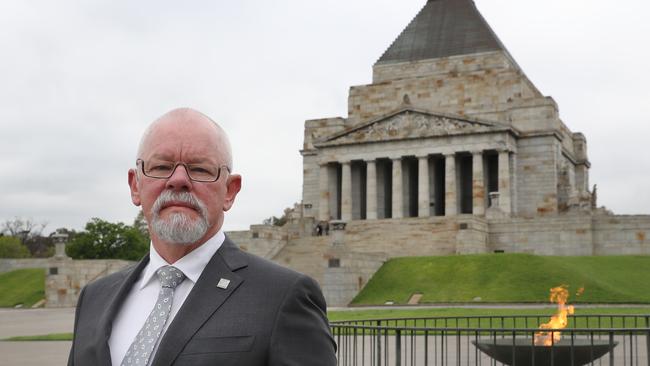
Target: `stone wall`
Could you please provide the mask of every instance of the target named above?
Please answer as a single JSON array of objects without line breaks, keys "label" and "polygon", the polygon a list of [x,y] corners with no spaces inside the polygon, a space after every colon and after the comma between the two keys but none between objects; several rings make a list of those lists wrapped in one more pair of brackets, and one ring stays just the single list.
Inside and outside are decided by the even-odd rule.
[{"label": "stone wall", "polygon": [[135,263],[130,261],[118,260],[79,260],[64,259],[52,261],[47,271],[45,291],[46,301],[46,307],[75,307],[81,289],[87,284],[99,278],[116,272]]},{"label": "stone wall", "polygon": [[332,244],[332,236],[316,236],[312,237],[307,237],[289,241],[285,247],[272,259],[276,262],[287,267],[308,275],[313,278],[322,285],[324,280],[324,274],[331,256],[329,252]]},{"label": "stone wall", "polygon": [[515,173],[517,190],[516,207],[516,214],[526,217],[542,216],[557,213],[558,206],[557,187],[557,176],[558,140],[555,134],[546,134],[540,136],[521,138],[518,144],[518,150],[515,156]]},{"label": "stone wall", "polygon": [[593,214],[576,212],[541,218],[517,218],[489,221],[489,251],[502,250],[506,252],[521,252],[542,255],[650,255],[650,216],[646,215],[629,216],[625,215]]},{"label": "stone wall", "polygon": [[625,254],[650,255],[650,215],[603,215],[594,217],[593,224],[594,254],[599,255],[621,255]]},{"label": "stone wall", "polygon": [[511,218],[499,220],[490,220],[489,225],[489,251],[501,251],[509,253],[527,253],[541,255],[593,255],[592,216],[587,214],[567,214],[546,217],[526,218]]},{"label": "stone wall", "polygon": [[348,119],[351,125],[372,119],[397,109],[403,101],[404,94],[408,94],[411,104],[417,108],[459,115],[475,116],[482,113],[492,113],[509,110],[518,101],[543,97],[506,53],[500,51],[463,56],[455,56],[432,60],[414,62],[377,65],[373,68],[374,77],[373,84],[351,87],[348,105]]},{"label": "stone wall", "polygon": [[231,240],[243,250],[264,258],[271,259],[287,242],[288,234],[286,228],[268,225],[252,225],[250,230],[246,231],[230,231],[226,233]]},{"label": "stone wall", "polygon": [[318,217],[318,210],[320,199],[320,189],[319,185],[320,169],[316,154],[303,156],[303,179],[302,194],[304,206],[304,210],[303,215],[307,217]]},{"label": "stone wall", "polygon": [[336,260],[338,265],[326,268],[324,274],[321,284],[324,296],[327,300],[328,306],[347,306],[362,289],[363,289],[370,279],[386,260],[386,256],[380,253],[375,254],[367,253],[362,254],[353,252],[342,246],[338,248],[333,248],[330,252],[331,259]]},{"label": "stone wall", "polygon": [[43,268],[45,269],[50,267],[50,263],[54,260],[51,258],[40,258],[18,259],[8,259],[2,258],[0,261],[0,273],[3,273],[11,271],[20,269],[35,268]]}]

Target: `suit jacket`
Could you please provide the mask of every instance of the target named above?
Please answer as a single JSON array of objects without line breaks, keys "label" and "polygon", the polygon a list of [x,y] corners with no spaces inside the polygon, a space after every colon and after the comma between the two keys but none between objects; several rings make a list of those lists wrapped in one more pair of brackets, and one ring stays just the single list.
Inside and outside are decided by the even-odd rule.
[{"label": "suit jacket", "polygon": [[[152,364],[156,366],[176,365],[267,366],[283,365],[336,366],[335,347],[325,313],[325,302],[317,283],[311,278],[239,250],[226,236],[224,243],[211,259],[162,338]],[[73,343],[67,365],[84,365],[111,366],[108,340],[111,334],[112,322],[133,285],[148,262],[148,255],[136,265],[88,284],[81,292],[76,311]],[[217,284],[221,278],[230,279],[227,289],[218,288]]]}]

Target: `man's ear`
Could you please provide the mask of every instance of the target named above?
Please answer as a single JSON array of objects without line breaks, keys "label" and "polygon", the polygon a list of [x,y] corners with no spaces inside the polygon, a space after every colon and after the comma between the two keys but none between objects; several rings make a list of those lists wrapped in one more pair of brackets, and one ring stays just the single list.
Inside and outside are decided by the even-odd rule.
[{"label": "man's ear", "polygon": [[134,205],[139,206],[141,205],[141,201],[140,196],[138,184],[139,179],[138,178],[137,171],[134,169],[129,169],[128,174],[128,182],[130,189],[132,201]]},{"label": "man's ear", "polygon": [[236,174],[233,174],[228,176],[226,183],[226,188],[227,190],[223,206],[223,211],[227,211],[233,206],[235,199],[236,195],[237,195],[241,188],[241,182],[242,180],[240,175]]}]

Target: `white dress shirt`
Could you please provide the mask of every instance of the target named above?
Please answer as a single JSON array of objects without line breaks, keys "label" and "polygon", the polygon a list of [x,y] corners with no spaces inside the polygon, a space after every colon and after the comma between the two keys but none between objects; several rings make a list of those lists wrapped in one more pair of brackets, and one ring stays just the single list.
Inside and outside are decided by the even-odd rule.
[{"label": "white dress shirt", "polygon": [[[113,366],[120,366],[129,347],[145,322],[156,303],[161,286],[155,275],[158,269],[169,264],[158,254],[154,247],[150,244],[149,262],[143,270],[138,280],[133,286],[113,321],[111,335],[108,342]],[[206,242],[171,265],[182,271],[186,277],[184,281],[175,288],[169,317],[163,328],[161,335],[158,340],[158,344],[162,337],[209,261],[225,240],[225,234],[221,230]],[[158,347],[157,343],[150,358],[152,362]]]}]

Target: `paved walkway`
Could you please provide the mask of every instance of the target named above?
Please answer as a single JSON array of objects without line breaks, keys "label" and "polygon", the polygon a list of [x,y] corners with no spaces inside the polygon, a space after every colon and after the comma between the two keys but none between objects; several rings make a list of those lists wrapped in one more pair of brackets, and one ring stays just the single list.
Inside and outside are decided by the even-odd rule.
[{"label": "paved walkway", "polygon": [[[64,308],[62,309],[0,309],[0,339],[16,336],[31,335],[40,335],[54,333],[68,333],[73,331],[74,315],[75,308]],[[0,366],[13,366],[18,365],[31,366],[54,365],[66,365],[71,342],[42,342],[0,342]]]},{"label": "paved walkway", "polygon": [[0,309],[0,339],[15,336],[36,335],[72,332],[73,328],[75,308],[46,309]]},{"label": "paved walkway", "polygon": [[66,365],[69,351],[71,346],[71,342],[55,341],[42,341],[40,342],[0,342],[0,366],[14,366],[18,365],[25,366],[37,366],[50,365],[55,366],[62,365]]}]

